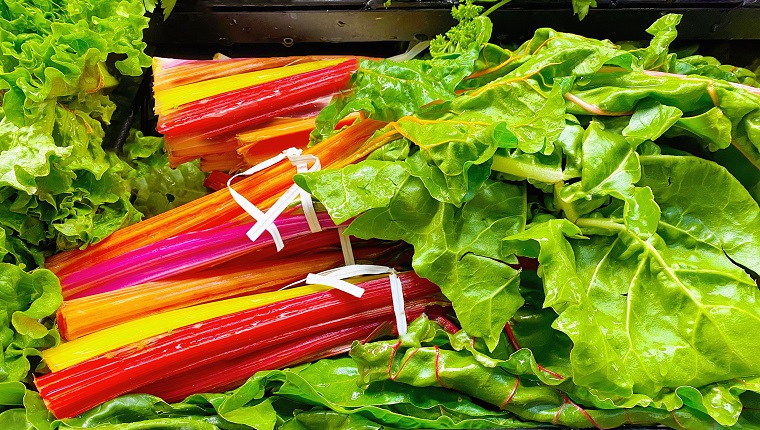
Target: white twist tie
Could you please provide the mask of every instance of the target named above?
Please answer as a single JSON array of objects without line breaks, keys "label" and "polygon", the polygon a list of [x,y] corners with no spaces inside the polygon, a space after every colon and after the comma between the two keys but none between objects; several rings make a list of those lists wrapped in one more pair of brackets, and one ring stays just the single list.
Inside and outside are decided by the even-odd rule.
[{"label": "white twist tie", "polygon": [[344,260],[344,264],[347,266],[355,265],[355,259],[353,253],[351,241],[349,236],[344,234],[346,227],[342,226],[337,228],[339,236],[340,243],[343,254]]},{"label": "white twist tie", "polygon": [[347,293],[355,297],[359,298],[364,294],[364,289],[360,287],[345,281],[342,279],[365,275],[373,275],[389,273],[393,270],[389,267],[376,265],[348,265],[342,267],[331,269],[315,274],[309,274],[305,280],[305,284],[316,284],[329,286]]},{"label": "white twist tie", "polygon": [[[314,209],[312,197],[309,193],[299,187],[300,191],[300,197],[302,208],[311,232],[314,233],[322,231],[315,209]],[[321,164],[317,156],[311,155],[288,155],[286,154],[290,161],[296,168],[298,173],[317,171],[321,169]],[[307,167],[310,162],[313,163],[311,168]]]},{"label": "white twist tie", "polygon": [[358,298],[363,295],[364,289],[356,285],[350,283],[343,280],[347,278],[364,275],[368,275],[389,274],[392,300],[397,327],[399,335],[403,335],[407,333],[407,320],[404,307],[405,307],[403,293],[402,284],[395,270],[387,266],[373,265],[358,265],[354,264],[332,269],[315,274],[309,274],[304,282],[307,284],[316,284],[329,286],[340,290]]},{"label": "white twist tie", "polygon": [[401,336],[407,334],[407,320],[405,312],[404,297],[401,282],[397,275],[396,271],[392,269],[390,276],[390,282],[392,298],[398,333]]},{"label": "white twist tie", "polygon": [[[234,178],[241,176],[249,176],[253,174],[266,169],[276,164],[285,159],[285,154],[280,154],[255,165],[250,168],[231,177],[227,182],[227,187],[232,197],[240,207],[258,222],[266,217],[265,213],[260,210],[253,204],[230,186]],[[278,229],[275,224],[271,223],[266,229],[271,235],[278,251],[285,247]],[[255,241],[255,239],[250,240]]]},{"label": "white twist tie", "polygon": [[[229,186],[232,179],[227,183],[230,192],[237,203],[257,221],[246,234],[250,240],[255,242],[264,231],[277,231],[274,222],[282,213],[300,194],[303,200],[302,205],[311,231],[322,231],[313,207],[311,196],[294,183],[275,203],[265,214]],[[278,155],[234,176],[247,174],[249,175],[270,167],[287,158],[296,166],[298,172],[311,172],[320,170],[321,166],[318,157],[311,155],[301,155],[301,149],[289,148]],[[284,246],[278,231],[277,236],[273,235],[279,252]],[[311,167],[307,167],[311,161]]]}]

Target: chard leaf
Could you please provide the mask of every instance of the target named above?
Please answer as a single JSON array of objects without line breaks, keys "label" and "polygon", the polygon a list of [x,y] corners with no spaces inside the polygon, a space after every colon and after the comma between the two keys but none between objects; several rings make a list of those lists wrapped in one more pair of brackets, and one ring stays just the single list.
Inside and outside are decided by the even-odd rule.
[{"label": "chard leaf", "polygon": [[423,119],[451,120],[489,124],[505,123],[510,132],[517,136],[517,147],[524,152],[550,154],[553,150],[554,141],[559,137],[565,125],[565,104],[560,87],[556,85],[549,91],[540,90],[536,82],[526,78],[513,79],[505,77],[458,97],[452,101],[431,106],[420,114]]},{"label": "chard leaf", "polygon": [[421,120],[411,117],[406,117],[391,125],[420,149],[407,159],[406,166],[411,174],[421,179],[434,198],[440,201],[458,206],[470,199],[490,175],[491,158],[498,148],[513,148],[518,144],[515,135],[501,123],[480,123],[457,120]]},{"label": "chard leaf", "polygon": [[[714,149],[725,147],[728,140],[760,172],[760,96],[722,82],[700,77],[654,76],[635,71],[626,73],[600,73],[585,80],[584,84],[573,89],[572,94],[590,106],[594,106],[606,112],[633,112],[638,104],[645,100],[655,101],[664,105],[675,107],[684,113],[687,117],[704,114],[712,109],[719,109],[721,112],[714,111],[692,123],[698,137],[704,136],[708,138],[704,146]],[[586,108],[570,102],[567,107],[568,112],[575,114],[588,114]],[[712,121],[717,128],[711,131],[709,123]],[[729,130],[728,123],[721,116],[725,117],[732,124]],[[718,107],[714,106],[717,99]]]},{"label": "chard leaf", "polygon": [[[577,230],[569,229],[560,236],[556,227],[568,221],[552,221],[534,226],[523,233],[509,238],[508,242],[536,241],[540,247],[539,255],[547,298],[559,314],[554,327],[570,336],[574,345],[571,355],[574,383],[585,387],[598,398],[620,402],[633,400],[674,407],[695,395],[691,388],[758,374],[759,368],[752,354],[760,345],[744,334],[760,326],[760,294],[753,280],[734,260],[752,270],[759,254],[756,236],[760,223],[760,209],[740,184],[717,165],[693,157],[644,156],[644,172],[641,183],[649,186],[664,213],[656,234],[647,240],[631,233],[623,224],[610,219],[582,218],[577,223],[585,233],[606,230],[617,232],[612,236],[593,235],[588,239],[576,238]],[[732,424],[736,420],[735,401],[728,396],[717,396],[706,391],[700,408],[722,423]],[[725,202],[736,208],[738,221],[730,221],[714,206]],[[535,245],[523,244],[524,254],[536,255]],[[677,388],[679,400],[667,396],[668,391]],[[566,274],[563,279],[550,275],[556,271]],[[709,407],[718,398],[727,403]],[[733,222],[743,224],[736,233]],[[721,191],[722,199],[710,196]],[[695,194],[706,198],[694,199]]]},{"label": "chard leaf", "polygon": [[760,210],[757,203],[734,177],[725,169],[707,160],[695,157],[661,156],[645,156],[640,158],[644,175],[638,185],[645,186],[652,190],[658,203],[662,207],[661,233],[683,234],[685,238],[709,245],[719,252],[724,252],[733,261],[757,274],[760,274]]},{"label": "chard leaf", "polygon": [[294,180],[300,187],[314,195],[328,210],[332,219],[337,223],[342,223],[370,209],[387,207],[402,185],[409,177],[409,173],[402,163],[374,160],[367,160],[362,162],[339,169],[322,170],[306,174],[297,174]]},{"label": "chard leaf", "polygon": [[579,428],[597,427],[613,428],[626,424],[638,424],[649,425],[657,423],[669,426],[708,430],[717,424],[700,409],[694,409],[683,403],[680,408],[670,411],[650,406],[619,409],[585,407],[571,392],[569,397],[553,387],[524,378],[518,378],[501,367],[489,367],[468,351],[449,350],[449,345],[443,344],[430,336],[435,331],[426,318],[422,317],[409,326],[409,335],[399,341],[395,340],[371,342],[367,344],[354,343],[350,353],[357,363],[365,382],[391,380],[415,387],[427,387],[434,389],[442,385],[477,398],[507,411],[511,411],[521,419]]},{"label": "chard leaf", "polygon": [[685,118],[680,118],[675,124],[669,135],[690,134],[702,139],[710,151],[714,152],[720,149],[725,149],[731,145],[731,130],[732,126],[731,122],[723,113],[721,109],[715,107],[702,114]]},{"label": "chard leaf", "polygon": [[73,149],[57,145],[51,136],[54,125],[55,117],[51,114],[54,107],[50,105],[45,109],[48,113],[37,122],[27,127],[18,127],[3,115],[0,119],[0,185],[12,187],[30,194],[37,192],[37,185],[35,179],[49,174],[51,167],[50,158],[56,158],[61,159],[71,154]]},{"label": "chard leaf", "polygon": [[561,183],[564,178],[564,174],[562,170],[562,157],[559,151],[556,151],[549,156],[538,153],[532,154],[527,154],[518,150],[510,152],[499,150],[494,156],[491,166],[492,171],[498,172],[500,179],[507,180],[526,180],[540,188],[543,184],[548,184],[551,190],[551,185]]},{"label": "chard leaf", "polygon": [[558,139],[555,143],[555,147],[560,148],[562,156],[564,160],[564,169],[562,170],[563,178],[568,179],[577,178],[581,176],[582,162],[582,151],[583,137],[585,130],[572,115],[568,115],[565,126]]},{"label": "chard leaf", "polygon": [[[621,132],[621,121],[605,122],[594,120],[588,127],[584,136],[582,161],[583,169],[580,181],[563,187],[557,195],[567,216],[572,220],[594,209],[594,205],[589,206],[585,204],[595,198],[610,196],[625,201],[624,218],[626,226],[634,232],[645,237],[653,234],[656,229],[659,216],[659,210],[650,191],[637,188],[633,185],[640,179],[641,173],[638,154]],[[577,201],[581,201],[582,205],[571,205]],[[649,131],[655,133],[659,130],[653,129]]]},{"label": "chard leaf", "polygon": [[670,58],[676,55],[668,53],[669,45],[676,39],[677,35],[676,27],[681,21],[681,14],[667,14],[655,21],[646,31],[646,32],[654,36],[648,47],[637,52],[631,52],[638,57],[640,64],[643,69],[653,70],[669,64]]},{"label": "chard leaf", "polygon": [[678,123],[682,115],[681,111],[675,107],[663,105],[655,101],[646,101],[641,103],[631,117],[629,124],[622,130],[622,134],[631,145],[635,147],[647,140],[655,141],[675,124]]},{"label": "chard leaf", "polygon": [[[345,233],[367,239],[404,240],[414,246],[413,266],[417,274],[436,283],[453,304],[463,328],[472,336],[483,337],[491,348],[495,347],[505,323],[523,302],[518,290],[519,272],[509,266],[515,259],[502,251],[501,240],[506,235],[516,233],[524,228],[527,209],[525,187],[487,180],[471,199],[460,207],[434,199],[420,179],[409,174],[409,168],[400,163],[369,160],[335,171],[327,171],[296,175],[295,182],[321,200],[336,222],[359,215]],[[490,273],[484,278],[481,273]]]},{"label": "chard leaf", "polygon": [[538,274],[546,285],[544,306],[553,308],[558,312],[562,312],[568,303],[576,303],[580,301],[583,288],[582,280],[578,277],[574,254],[570,244],[564,237],[583,239],[580,228],[565,219],[553,219],[545,222],[529,225],[525,231],[505,238],[506,251],[522,256],[533,258],[537,258],[539,263]]},{"label": "chard leaf", "polygon": [[[414,246],[413,266],[417,274],[437,284],[452,303],[463,328],[472,336],[483,337],[490,348],[495,348],[505,323],[524,302],[518,291],[519,273],[506,263],[513,261],[510,256],[502,253],[500,241],[506,235],[518,232],[524,227],[526,208],[525,191],[523,187],[487,180],[474,197],[460,208],[433,199],[419,179],[410,176],[400,187],[386,207],[369,210],[360,216],[349,226],[346,233],[362,238],[378,238],[390,240],[404,240]],[[483,277],[482,273],[489,273],[489,277]]]},{"label": "chard leaf", "polygon": [[561,79],[583,77],[593,74],[606,64],[619,66],[629,70],[633,66],[634,56],[608,41],[593,39],[574,34],[558,32],[549,28],[539,28],[532,38],[513,51],[508,50],[489,44],[484,47],[476,64],[475,72],[462,83],[462,88],[478,88],[505,77],[514,80],[525,80],[531,78],[542,86],[549,87],[556,83],[555,78]]},{"label": "chard leaf", "polygon": [[435,58],[428,60],[409,60],[402,62],[361,60],[358,68],[351,81],[352,90],[335,98],[317,117],[315,129],[311,136],[312,142],[317,142],[334,133],[336,124],[352,112],[363,111],[369,118],[386,121],[394,121],[417,112],[424,105],[441,100],[449,100],[455,97],[454,90],[462,79],[471,73],[477,51],[454,54],[451,58]]}]

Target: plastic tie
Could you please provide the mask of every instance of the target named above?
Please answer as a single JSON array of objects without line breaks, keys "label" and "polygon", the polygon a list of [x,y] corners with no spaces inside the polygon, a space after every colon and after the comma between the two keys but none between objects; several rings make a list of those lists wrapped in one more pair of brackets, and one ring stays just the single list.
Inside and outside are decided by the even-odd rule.
[{"label": "plastic tie", "polygon": [[407,320],[405,312],[402,284],[395,270],[391,269],[390,280],[391,291],[395,317],[399,336],[405,335],[407,332]]},{"label": "plastic tie", "polygon": [[[282,213],[299,195],[302,190],[298,185],[293,184],[273,205],[265,214],[265,216],[261,219],[246,233],[250,240],[255,241],[263,232],[267,230]],[[286,150],[282,153],[283,157],[292,158],[301,156],[301,150],[295,148],[291,148]],[[311,155],[308,160],[314,161],[312,165],[305,172],[310,172],[319,170],[321,166],[317,157]]]},{"label": "plastic tie", "polygon": [[344,234],[346,229],[345,225],[337,228],[339,236],[340,243],[343,254],[344,260],[344,264],[347,266],[355,265],[355,260],[350,239],[350,236]]},{"label": "plastic tie", "polygon": [[[260,210],[256,206],[231,187],[232,180],[240,176],[249,176],[266,169],[284,160],[286,156],[283,153],[257,164],[242,172],[233,175],[227,182],[227,187],[233,199],[237,204],[255,220],[259,222],[266,217],[265,213]],[[271,235],[278,251],[282,249],[284,245],[282,238],[276,225],[271,223],[266,229]]]},{"label": "plastic tie", "polygon": [[[322,231],[313,203],[311,194],[299,187],[300,191],[300,197],[302,209],[306,218],[311,232],[314,233]],[[312,171],[317,171],[321,169],[321,164],[317,156],[311,155],[286,155],[291,163],[295,166],[298,173],[302,173]],[[312,163],[311,169],[307,166],[310,162]]]}]

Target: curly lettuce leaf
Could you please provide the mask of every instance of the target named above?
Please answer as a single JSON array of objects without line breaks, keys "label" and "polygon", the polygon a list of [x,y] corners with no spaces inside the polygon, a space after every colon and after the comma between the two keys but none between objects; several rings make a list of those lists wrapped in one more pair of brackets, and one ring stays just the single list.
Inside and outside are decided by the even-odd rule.
[{"label": "curly lettuce leaf", "polygon": [[0,325],[0,339],[3,351],[0,357],[0,382],[25,381],[31,368],[30,357],[40,356],[40,350],[60,343],[60,336],[55,327],[51,328],[49,323],[44,324],[39,321],[54,314],[62,302],[61,288],[58,279],[52,272],[42,269],[27,273],[14,264],[0,263]]},{"label": "curly lettuce leaf", "polygon": [[206,195],[208,191],[204,185],[206,174],[200,170],[199,163],[195,161],[181,164],[175,170],[170,167],[167,154],[163,151],[163,137],[145,136],[139,131],[133,129],[123,148],[124,157],[135,170],[130,179],[134,207],[146,217],[151,217]]},{"label": "curly lettuce leaf", "polygon": [[135,76],[142,74],[142,68],[150,66],[150,58],[143,52],[146,46],[142,39],[142,32],[147,26],[148,20],[143,16],[145,11],[141,0],[103,0],[91,1],[31,2],[7,0],[0,12],[0,37],[4,42],[0,54],[0,88],[5,90],[3,106],[9,119],[17,125],[29,124],[35,121],[39,115],[39,107],[45,101],[62,97],[79,98],[99,90],[111,79],[103,65],[110,54],[122,54],[124,58],[117,60],[114,65],[123,74]]}]

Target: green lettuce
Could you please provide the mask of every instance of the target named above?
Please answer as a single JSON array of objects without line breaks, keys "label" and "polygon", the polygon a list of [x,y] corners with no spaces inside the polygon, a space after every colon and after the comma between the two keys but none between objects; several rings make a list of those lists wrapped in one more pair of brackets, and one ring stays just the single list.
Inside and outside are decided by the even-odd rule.
[{"label": "green lettuce", "polygon": [[206,195],[208,191],[204,185],[206,174],[201,171],[198,160],[181,164],[174,169],[170,167],[168,157],[164,150],[163,138],[154,136],[145,136],[139,131],[133,129],[123,148],[123,159],[129,163],[135,170],[134,175],[130,175],[130,184],[133,197],[132,201],[135,208],[143,214],[145,218],[157,215]]},{"label": "green lettuce", "polygon": [[60,341],[60,336],[57,330],[47,318],[54,314],[62,302],[61,287],[57,278],[51,271],[40,269],[27,273],[17,266],[6,263],[0,263],[0,337],[2,344],[2,355],[0,355],[0,383],[9,383],[19,381],[32,382],[27,379],[30,371],[39,364],[40,350],[49,347],[57,345]]},{"label": "green lettuce", "polygon": [[118,229],[137,222],[145,215],[154,215],[204,194],[203,175],[191,164],[170,171],[165,156],[158,152],[159,140],[143,138],[151,142],[150,154],[131,150],[122,158],[104,149],[105,129],[110,123],[116,106],[105,92],[119,82],[113,73],[138,77],[150,63],[141,34],[148,24],[142,0],[44,1],[26,2],[6,0],[0,6],[0,80],[3,102],[0,114],[0,261],[21,265],[29,269],[43,265],[45,257],[53,253],[98,242]]}]

